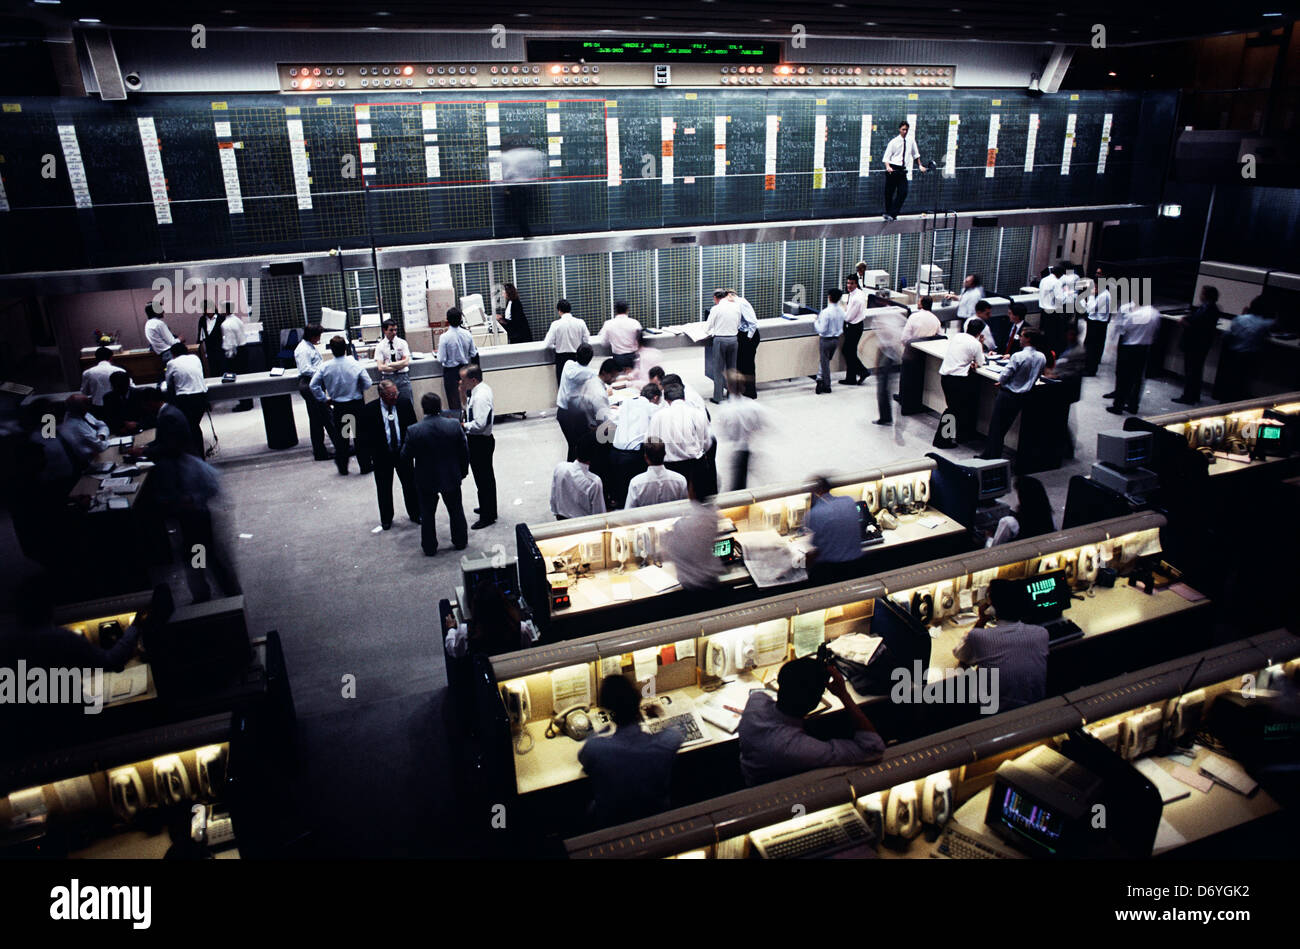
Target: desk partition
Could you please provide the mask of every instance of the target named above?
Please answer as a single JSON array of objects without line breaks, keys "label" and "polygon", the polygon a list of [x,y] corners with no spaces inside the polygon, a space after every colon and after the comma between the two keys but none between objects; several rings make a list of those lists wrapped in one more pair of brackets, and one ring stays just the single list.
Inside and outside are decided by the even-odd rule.
[{"label": "desk partition", "polygon": [[[661,556],[661,538],[690,507],[689,502],[680,501],[537,525],[516,526],[521,588],[549,642],[693,612],[677,582],[675,567]],[[896,512],[897,527],[881,531],[881,542],[864,544],[861,572],[880,570],[954,553],[971,546],[968,524],[949,516],[939,504],[933,459],[918,459],[844,474],[831,479],[832,493],[865,502],[875,515],[886,509]],[[788,550],[795,568],[780,579],[783,585],[807,585],[801,559],[812,544],[802,524],[811,502],[812,482],[794,482],[717,495],[719,541],[736,544],[729,555],[724,550],[718,602],[739,603],[771,592],[770,575],[753,576],[744,553],[747,543]]]},{"label": "desk partition", "polygon": [[[815,653],[819,645],[853,633],[883,637],[885,673],[920,662],[923,668],[950,670],[958,665],[951,651],[976,620],[989,580],[1065,570],[1079,599],[1070,610],[1083,636],[1053,649],[1049,658],[1049,694],[1060,693],[1144,664],[1153,656],[1165,658],[1207,645],[1209,601],[1188,590],[1165,588],[1148,595],[1122,581],[1107,589],[1097,584],[1100,569],[1107,565],[1123,574],[1159,552],[1163,516],[1145,513],[843,583],[777,595],[729,609],[716,609],[664,623],[653,623],[491,658],[479,688],[500,691],[494,701],[480,700],[480,708],[492,708],[496,719],[480,729],[502,774],[513,777],[513,786],[499,789],[523,797],[562,788],[584,778],[576,755],[581,743],[565,735],[546,737],[554,716],[573,707],[595,706],[601,679],[614,673],[628,676],[644,694],[670,698],[672,715],[692,714],[699,737],[683,746],[680,770],[696,757],[720,768],[719,748],[734,759],[736,714],[752,689],[766,688],[786,660]],[[889,702],[889,686],[861,692],[851,684],[850,693],[889,738],[906,740],[950,726],[952,718],[979,714],[972,706],[936,708]],[[812,718],[832,720],[843,707],[829,694]],[[928,621],[916,617],[916,604],[928,597],[933,606]]]},{"label": "desk partition", "polygon": [[[1300,673],[1300,638],[1282,629],[1247,640],[1197,653],[1104,681],[986,721],[977,721],[889,748],[881,761],[865,767],[829,768],[715,798],[636,822],[569,838],[564,844],[570,858],[683,858],[722,859],[791,853],[814,857],[829,838],[844,856],[921,858],[961,856],[960,842],[985,848],[981,856],[1025,856],[985,826],[985,817],[998,766],[1045,746],[1058,748],[1069,735],[1085,732],[1108,749],[1121,769],[1131,762],[1148,785],[1146,796],[1156,810],[1146,829],[1146,854],[1157,856],[1277,811],[1278,805],[1265,788],[1246,796],[1216,783],[1206,792],[1179,786],[1170,774],[1180,762],[1165,754],[1213,719],[1215,702],[1240,702],[1242,682],[1275,684]],[[1220,755],[1192,745],[1190,770],[1213,766]]]}]

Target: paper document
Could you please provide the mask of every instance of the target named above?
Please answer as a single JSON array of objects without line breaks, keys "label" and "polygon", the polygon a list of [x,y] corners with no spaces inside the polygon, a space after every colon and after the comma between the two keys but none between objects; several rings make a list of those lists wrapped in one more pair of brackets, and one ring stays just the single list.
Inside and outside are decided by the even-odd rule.
[{"label": "paper document", "polygon": [[1163,805],[1190,796],[1190,788],[1177,780],[1160,766],[1157,762],[1150,758],[1142,758],[1135,763],[1136,769],[1152,783],[1160,793]]},{"label": "paper document", "polygon": [[674,577],[661,567],[651,565],[641,568],[632,574],[654,594],[662,593],[678,585]]}]

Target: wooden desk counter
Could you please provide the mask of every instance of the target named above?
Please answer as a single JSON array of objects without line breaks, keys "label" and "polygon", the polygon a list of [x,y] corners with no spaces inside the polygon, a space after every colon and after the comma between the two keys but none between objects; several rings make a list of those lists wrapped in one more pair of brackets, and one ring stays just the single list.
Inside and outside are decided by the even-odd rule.
[{"label": "wooden desk counter", "polygon": [[[101,479],[85,473],[74,485],[69,494],[69,498],[73,500],[84,497],[93,499],[99,494]],[[137,460],[124,456],[122,448],[113,446],[93,456],[92,464],[135,464]],[[136,490],[120,495],[127,500],[128,509],[134,508],[148,475],[148,470],[138,472],[130,477]],[[153,440],[154,432],[144,432],[133,436],[132,445],[143,445]],[[92,513],[100,513],[110,509],[106,508],[92,509]]]}]

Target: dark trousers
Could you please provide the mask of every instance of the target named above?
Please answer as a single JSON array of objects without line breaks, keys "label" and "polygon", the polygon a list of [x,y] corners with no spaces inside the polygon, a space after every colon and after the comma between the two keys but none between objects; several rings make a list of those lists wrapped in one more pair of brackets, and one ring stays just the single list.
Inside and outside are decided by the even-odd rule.
[{"label": "dark trousers", "polygon": [[886,178],[884,187],[885,209],[885,214],[895,217],[899,214],[907,196],[909,187],[905,169],[886,173]]},{"label": "dark trousers", "polygon": [[756,351],[760,342],[760,332],[756,329],[752,338],[742,332],[738,336],[738,345],[736,365],[737,372],[744,377],[744,395],[749,398],[756,398]]},{"label": "dark trousers", "polygon": [[179,395],[174,398],[174,404],[184,414],[189,425],[191,439],[190,452],[201,458],[204,456],[204,439],[201,429],[201,421],[204,414],[208,409],[208,398],[205,393],[187,395]]},{"label": "dark trousers", "polygon": [[844,325],[842,352],[846,367],[844,383],[848,385],[854,385],[869,375],[867,368],[861,362],[858,355],[858,349],[864,330],[864,323],[849,324]]},{"label": "dark trousers", "polygon": [[819,368],[817,384],[818,391],[830,392],[831,388],[830,366],[836,351],[840,345],[840,337],[818,337],[819,354]]},{"label": "dark trousers", "polygon": [[[195,603],[211,599],[211,591],[208,580],[210,574],[217,582],[225,596],[235,596],[241,594],[242,590],[223,540],[218,538],[214,530],[210,513],[206,508],[178,513],[177,520],[180,531],[187,584]],[[201,545],[204,559],[204,567],[194,567],[195,545]]]},{"label": "dark trousers", "polygon": [[747,449],[738,449],[733,453],[732,464],[732,480],[731,491],[742,490],[747,486],[747,477],[751,452]]},{"label": "dark trousers", "polygon": [[1108,322],[1104,321],[1088,319],[1086,323],[1085,350],[1085,375],[1092,376],[1096,375],[1103,355],[1108,329]]},{"label": "dark trousers", "polygon": [[307,408],[310,435],[314,458],[318,460],[324,460],[329,456],[325,444],[325,434],[329,433],[330,443],[337,448],[339,437],[327,405],[316,398],[310,389],[310,377],[303,376],[299,378],[298,390]]},{"label": "dark trousers", "polygon": [[1121,344],[1117,349],[1116,383],[1113,404],[1115,408],[1124,408],[1133,413],[1137,413],[1142,392],[1143,376],[1150,346],[1144,345],[1129,345]]},{"label": "dark trousers", "polygon": [[497,491],[493,463],[495,444],[494,436],[469,434],[467,440],[470,467],[475,481],[479,503],[479,516],[484,521],[494,521],[497,516]]},{"label": "dark trousers", "polygon": [[1182,395],[1183,401],[1198,402],[1201,397],[1203,382],[1204,368],[1208,353],[1208,347],[1198,347],[1194,349],[1189,348],[1184,351],[1184,390]]},{"label": "dark trousers", "polygon": [[418,496],[415,489],[413,468],[410,461],[403,462],[386,445],[375,453],[373,460],[373,471],[376,487],[381,524],[386,526],[392,523],[394,516],[393,485],[394,472],[400,482],[406,511],[411,520],[417,522],[421,519]]},{"label": "dark trousers", "polygon": [[531,238],[531,232],[529,222],[530,196],[527,186],[521,185],[513,185],[505,190],[505,200],[509,216],[519,231],[519,236],[526,239]]},{"label": "dark trousers", "polygon": [[422,487],[418,489],[421,530],[421,544],[425,555],[434,555],[438,548],[436,529],[436,515],[440,496],[447,509],[453,546],[461,550],[468,544],[468,527],[464,512],[460,487],[458,483],[452,491],[440,491],[436,489]]},{"label": "dark trousers", "polygon": [[446,395],[446,403],[445,408],[450,410],[459,411],[462,406],[459,386],[461,365],[447,366],[443,368],[444,387]]},{"label": "dark trousers", "polygon": [[995,400],[985,447],[980,457],[987,460],[993,460],[1001,457],[1005,436],[1024,406],[1026,395],[1014,393],[1005,389],[999,389]]},{"label": "dark trousers", "polygon": [[714,338],[712,343],[713,361],[714,401],[721,402],[727,397],[727,372],[737,370],[738,360],[738,341],[736,336],[719,336]]},{"label": "dark trousers", "polygon": [[555,367],[556,383],[558,388],[565,363],[576,358],[576,354],[571,352],[565,353],[555,352]]},{"label": "dark trousers", "polygon": [[[248,373],[249,352],[248,345],[239,347],[234,356],[227,360],[226,370],[241,375]],[[248,411],[254,408],[254,400],[250,398],[239,400],[232,411]]]},{"label": "dark trousers", "polygon": [[[359,430],[364,401],[359,399],[346,402],[334,402],[332,415],[334,424],[334,430],[338,435],[335,445],[335,461],[340,473],[346,474],[349,466],[349,458],[355,452],[362,473],[369,473],[372,468],[372,463],[369,450],[359,435]],[[346,436],[350,430],[352,437]],[[352,443],[355,439],[355,449]]]},{"label": "dark trousers", "polygon": [[637,358],[637,353],[633,353],[613,354],[611,358],[620,369],[630,369],[635,366]]},{"label": "dark trousers", "polygon": [[893,379],[899,369],[899,362],[882,354],[878,357],[876,369],[876,389],[879,420],[883,422],[892,422],[893,416],[892,404],[893,386]]},{"label": "dark trousers", "polygon": [[1065,315],[1060,313],[1051,313],[1043,311],[1040,315],[1040,330],[1048,348],[1058,355],[1064,351],[1065,331]]},{"label": "dark trousers", "polygon": [[697,464],[696,473],[695,490],[697,499],[715,496],[719,490],[719,484],[716,461],[717,449],[717,440],[713,439],[707,451]]},{"label": "dark trousers", "polygon": [[669,470],[676,472],[686,478],[688,485],[692,485],[696,484],[696,480],[700,466],[702,463],[702,459],[689,459],[682,461],[666,461],[664,466]]},{"label": "dark trousers", "polygon": [[[949,447],[970,441],[974,438],[979,395],[979,378],[972,372],[965,376],[941,375],[940,380],[947,405],[945,415],[952,418],[941,417],[939,427],[934,443],[935,447]],[[949,425],[953,426],[951,432],[944,431]]]},{"label": "dark trousers", "polygon": [[605,481],[606,490],[611,497],[614,508],[623,508],[626,503],[626,498],[630,480],[645,471],[647,467],[642,450],[623,450],[611,447],[609,459],[609,476]]},{"label": "dark trousers", "polygon": [[577,444],[589,433],[585,413],[579,410],[564,408],[556,408],[556,419],[563,434],[567,445],[567,461],[575,461]]}]

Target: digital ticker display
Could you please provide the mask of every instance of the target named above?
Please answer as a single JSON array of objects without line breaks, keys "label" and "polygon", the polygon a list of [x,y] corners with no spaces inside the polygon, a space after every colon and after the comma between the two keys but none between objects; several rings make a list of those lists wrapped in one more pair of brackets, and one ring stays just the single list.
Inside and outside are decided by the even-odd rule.
[{"label": "digital ticker display", "polygon": [[669,63],[674,62],[778,63],[781,59],[783,44],[778,41],[727,39],[637,37],[633,38],[552,39],[527,40],[527,57],[530,62],[559,61]]}]

